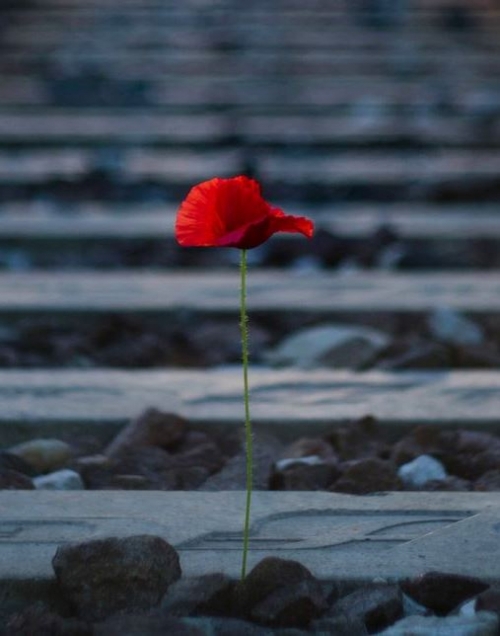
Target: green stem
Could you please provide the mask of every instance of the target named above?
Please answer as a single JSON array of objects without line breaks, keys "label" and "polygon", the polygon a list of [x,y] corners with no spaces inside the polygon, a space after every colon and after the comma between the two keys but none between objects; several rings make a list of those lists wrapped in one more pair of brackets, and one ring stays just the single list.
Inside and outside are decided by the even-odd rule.
[{"label": "green stem", "polygon": [[240,315],[240,321],[242,352],[244,396],[245,430],[246,454],[246,503],[243,536],[243,549],[241,579],[245,579],[246,572],[249,538],[250,514],[253,479],[253,456],[252,431],[250,417],[248,376],[248,318],[246,308],[246,285],[247,263],[247,250],[241,250],[240,271],[241,276]]}]

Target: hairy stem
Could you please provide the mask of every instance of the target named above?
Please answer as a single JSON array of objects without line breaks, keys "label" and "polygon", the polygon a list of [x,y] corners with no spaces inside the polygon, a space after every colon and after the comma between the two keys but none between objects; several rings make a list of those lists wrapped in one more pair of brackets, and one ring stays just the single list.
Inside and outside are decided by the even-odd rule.
[{"label": "hairy stem", "polygon": [[246,308],[246,286],[247,264],[247,250],[241,250],[240,271],[241,276],[240,315],[240,323],[242,350],[244,401],[245,427],[246,459],[246,499],[245,514],[243,534],[243,548],[241,578],[244,579],[246,575],[247,560],[249,541],[249,533],[251,501],[253,481],[253,448],[252,431],[250,417],[248,376],[248,318]]}]

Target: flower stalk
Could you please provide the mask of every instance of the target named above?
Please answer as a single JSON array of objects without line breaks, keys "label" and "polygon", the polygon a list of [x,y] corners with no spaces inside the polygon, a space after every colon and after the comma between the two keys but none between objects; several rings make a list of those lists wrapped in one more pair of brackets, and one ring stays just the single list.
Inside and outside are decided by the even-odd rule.
[{"label": "flower stalk", "polygon": [[249,546],[250,517],[253,482],[253,443],[249,401],[248,364],[249,357],[248,348],[248,317],[246,307],[247,249],[241,249],[240,268],[241,281],[240,286],[240,325],[242,350],[243,384],[245,426],[246,464],[246,501],[243,534],[243,546],[241,578],[244,579],[246,575],[248,550]]}]

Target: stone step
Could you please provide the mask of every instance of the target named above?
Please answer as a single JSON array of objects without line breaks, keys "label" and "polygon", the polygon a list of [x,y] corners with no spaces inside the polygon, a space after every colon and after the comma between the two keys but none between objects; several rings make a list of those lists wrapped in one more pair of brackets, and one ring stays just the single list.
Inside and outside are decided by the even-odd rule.
[{"label": "stone step", "polygon": [[[72,205],[66,210],[64,205],[53,208],[50,204],[11,202],[2,205],[0,213],[0,241],[73,242],[89,240],[108,240],[112,241],[125,239],[174,241],[173,229],[178,205],[160,205],[153,204],[110,206],[95,204]],[[497,206],[482,204],[471,206],[460,205],[441,207],[437,205],[420,205],[400,203],[390,204],[353,204],[313,207],[284,202],[279,206],[291,214],[309,216],[319,227],[327,229],[339,236],[352,239],[366,239],[383,227],[392,229],[398,237],[406,240],[445,241],[462,241],[485,239],[496,241],[500,239],[500,216]],[[291,238],[284,234],[280,238]]]},{"label": "stone step", "polygon": [[315,115],[250,115],[194,114],[188,115],[152,113],[144,110],[132,114],[104,109],[88,112],[83,111],[72,112],[67,109],[52,109],[39,112],[20,113],[7,110],[0,112],[0,136],[3,144],[38,146],[44,144],[71,145],[79,144],[106,145],[163,145],[196,144],[208,146],[231,142],[236,136],[241,143],[260,146],[295,145],[317,146],[346,144],[353,145],[365,145],[401,142],[423,144],[431,147],[481,145],[481,147],[500,144],[500,122],[483,125],[481,119],[470,115],[457,116],[392,114],[376,113],[327,116]]},{"label": "stone step", "polygon": [[[261,269],[251,272],[248,283],[249,312],[261,316],[279,313],[292,316],[315,315],[370,319],[407,316],[420,317],[436,307],[443,306],[481,316],[496,315],[500,310],[500,281],[497,272],[432,273],[390,273],[370,271],[345,273],[315,272],[313,276],[299,272]],[[174,273],[159,273],[130,270],[125,273],[117,272],[0,273],[0,315],[7,316],[51,314],[63,317],[69,314],[89,316],[112,312],[137,313],[145,316],[178,317],[199,313],[214,316],[235,315],[239,312],[238,272],[236,268],[232,271],[225,270],[205,272],[194,271],[178,271]]]},{"label": "stone step", "polygon": [[[494,150],[462,150],[458,149],[398,151],[378,149],[374,151],[353,150],[324,152],[320,154],[297,156],[278,151],[260,151],[256,149],[252,154],[264,183],[269,186],[286,183],[295,186],[323,184],[328,187],[375,186],[408,188],[415,185],[433,187],[454,184],[462,186],[479,181],[497,184],[500,171],[500,153]],[[124,149],[115,156],[109,157],[91,149],[80,148],[51,150],[0,151],[0,183],[7,184],[41,183],[49,179],[77,180],[96,170],[102,170],[123,182],[138,182],[145,180],[186,187],[213,176],[230,176],[241,171],[241,153],[236,149],[207,150],[202,153],[191,150],[168,150],[140,148]]]},{"label": "stone step", "polygon": [[[255,492],[252,503],[249,568],[268,555],[298,560],[321,579],[332,579],[349,586],[383,580],[392,582],[434,571],[477,577],[492,583],[500,583],[500,493],[387,493],[366,497],[310,492]],[[193,576],[221,571],[236,578],[240,576],[244,492],[58,492],[2,491],[0,495],[0,589],[3,611],[12,611],[24,603],[42,598],[54,601],[56,590],[51,562],[58,546],[65,543],[115,536],[146,534],[161,536],[178,549],[183,576]]]},{"label": "stone step", "polygon": [[[493,371],[405,371],[394,373],[375,371],[359,373],[349,371],[280,369],[250,367],[251,418],[255,429],[271,432],[284,441],[303,435],[322,435],[349,420],[371,415],[377,418],[380,428],[393,440],[417,425],[433,425],[451,429],[460,427],[500,433],[500,373]],[[111,439],[123,425],[149,407],[184,415],[194,426],[223,433],[242,426],[243,418],[241,367],[236,365],[212,370],[52,370],[0,370],[0,446],[4,447],[36,437],[70,437],[76,435],[89,435],[105,440]]]}]

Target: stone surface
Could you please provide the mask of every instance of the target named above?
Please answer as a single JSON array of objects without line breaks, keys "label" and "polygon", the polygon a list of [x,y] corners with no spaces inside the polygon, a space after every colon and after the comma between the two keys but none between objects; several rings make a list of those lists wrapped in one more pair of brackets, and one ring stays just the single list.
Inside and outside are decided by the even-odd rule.
[{"label": "stone surface", "polygon": [[73,455],[73,449],[69,444],[61,440],[55,439],[44,439],[40,438],[16,445],[10,448],[9,452],[18,456],[34,468],[37,472],[42,473],[56,470],[68,462]]},{"label": "stone surface", "polygon": [[9,489],[22,490],[33,490],[35,487],[31,478],[24,474],[18,471],[6,468],[0,469],[0,489],[3,490]]},{"label": "stone surface", "polygon": [[234,580],[221,573],[214,573],[196,577],[184,577],[171,585],[161,603],[161,609],[167,616],[178,617],[201,614],[208,615],[219,615],[230,612],[233,600],[233,594]]},{"label": "stone surface", "polygon": [[325,367],[359,369],[371,362],[389,343],[390,339],[388,335],[373,329],[336,324],[323,324],[295,332],[286,338],[274,349],[266,354],[265,359],[268,363],[277,366],[296,366],[304,368]]},{"label": "stone surface", "polygon": [[118,612],[146,610],[158,604],[170,585],[182,575],[178,556],[174,548],[162,538],[151,535],[136,535],[122,538],[110,538],[65,545],[58,548],[52,562],[58,583],[64,595],[76,610],[77,615],[88,620],[100,620]]},{"label": "stone surface", "polygon": [[397,472],[398,476],[406,487],[418,488],[433,480],[444,480],[447,476],[446,472],[441,462],[429,455],[421,455],[410,462],[400,466]]},{"label": "stone surface", "polygon": [[[407,425],[439,423],[441,428],[467,426],[477,429],[495,428],[500,408],[500,376],[494,372],[407,372],[403,373],[327,371],[269,370],[255,367],[250,370],[252,397],[252,418],[256,426],[263,423],[275,426],[280,438],[291,440],[298,436],[318,434],[331,430],[332,425],[371,414],[377,418],[381,426],[398,430]],[[108,439],[143,410],[152,406],[167,412],[175,412],[195,422],[219,431],[223,424],[232,423],[240,430],[242,414],[241,389],[241,370],[238,366],[208,371],[152,371],[52,370],[49,377],[45,371],[0,371],[0,396],[3,407],[0,413],[0,433],[4,444],[24,440],[29,436],[45,437],[80,432],[99,434]],[[432,452],[425,448],[401,462],[410,460],[419,454]]]},{"label": "stone surface", "polygon": [[401,490],[401,485],[394,466],[390,462],[375,458],[368,458],[350,461],[347,467],[339,478],[328,488],[333,492],[342,492],[359,495],[377,492]]},{"label": "stone surface", "polygon": [[474,616],[470,617],[461,616],[433,617],[413,616],[405,618],[382,632],[380,632],[380,636],[492,636],[496,636],[498,632],[498,618],[493,614],[486,612],[481,612]]},{"label": "stone surface", "polygon": [[[252,500],[252,526],[249,557],[249,570],[266,556],[298,560],[320,579],[339,579],[347,583],[370,583],[376,576],[392,581],[414,578],[430,570],[500,582],[498,529],[500,522],[500,505],[497,493],[391,493],[380,496],[363,497],[311,492],[287,492],[273,493],[256,491]],[[4,611],[14,608],[16,596],[34,598],[26,581],[37,580],[36,595],[43,589],[49,598],[54,593],[51,561],[59,545],[116,536],[120,538],[145,533],[161,536],[178,550],[184,577],[221,572],[238,579],[241,566],[242,528],[245,500],[243,492],[108,492],[2,491],[0,495],[0,593],[5,600]]]},{"label": "stone surface", "polygon": [[3,633],[7,636],[33,636],[37,635],[66,636],[94,636],[94,632],[91,626],[86,622],[71,618],[64,618],[54,613],[44,604],[39,602],[29,606],[8,618]]},{"label": "stone surface", "polygon": [[73,470],[67,469],[57,471],[37,477],[33,478],[33,483],[36,489],[55,490],[82,490],[85,486],[79,474]]}]

